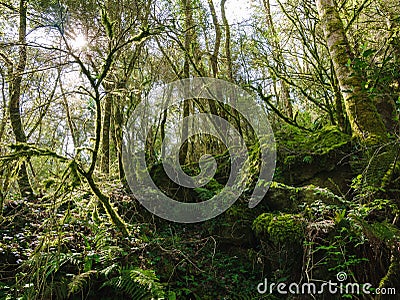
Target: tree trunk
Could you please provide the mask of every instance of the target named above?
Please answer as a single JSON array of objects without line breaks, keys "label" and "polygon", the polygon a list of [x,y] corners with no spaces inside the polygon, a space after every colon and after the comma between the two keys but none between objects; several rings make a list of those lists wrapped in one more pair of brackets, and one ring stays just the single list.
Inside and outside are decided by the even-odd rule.
[{"label": "tree trunk", "polygon": [[119,178],[125,189],[129,190],[127,181],[125,175],[122,156],[123,150],[122,152],[123,138],[123,117],[119,102],[114,105],[114,118],[115,142],[118,162]]},{"label": "tree trunk", "polygon": [[110,136],[111,118],[112,100],[112,96],[109,90],[105,98],[104,115],[103,119],[102,136],[102,147],[101,168],[101,172],[104,174],[109,174],[110,166],[109,162],[110,160]]},{"label": "tree trunk", "polygon": [[387,139],[385,127],[379,114],[372,100],[367,93],[361,86],[362,79],[348,63],[353,61],[354,55],[347,39],[342,21],[336,8],[336,4],[334,0],[317,0],[317,9],[324,32],[328,48],[339,84],[340,89],[344,100],[346,110],[352,131],[353,135],[368,144],[374,144],[386,141]]},{"label": "tree trunk", "polygon": [[218,60],[219,50],[221,42],[221,31],[218,23],[218,19],[217,16],[213,2],[213,0],[208,0],[209,7],[211,12],[213,23],[215,30],[215,40],[213,52],[211,56],[211,66],[213,74],[213,77],[217,78],[218,70]]},{"label": "tree trunk", "polygon": [[226,17],[225,6],[226,0],[221,0],[221,13],[225,31],[225,53],[227,64],[227,69],[228,77],[232,82],[233,78],[233,70],[232,66],[231,49],[231,38],[230,27]]},{"label": "tree trunk", "polygon": [[[233,73],[233,69],[231,49],[231,37],[230,26],[226,17],[226,13],[225,8],[226,0],[221,0],[221,14],[225,31],[225,53],[227,64],[227,70],[229,81],[233,83],[234,82]],[[241,136],[243,134],[240,121],[240,115],[231,105],[231,115],[233,116],[235,123],[234,122],[235,127],[238,131]],[[224,112],[222,109],[221,118],[227,119],[224,114]],[[222,132],[227,133],[228,129],[223,127]],[[233,105],[236,104],[234,99],[231,99]]]},{"label": "tree trunk", "polygon": [[[10,91],[11,93],[9,107],[9,111],[12,128],[17,143],[27,143],[27,138],[23,128],[20,110],[21,83],[26,64],[27,57],[26,36],[27,24],[26,20],[27,12],[27,4],[25,0],[21,0],[19,7],[19,61],[14,75],[12,79],[11,87]],[[20,164],[18,183],[20,191],[22,197],[33,198],[33,190],[30,183],[25,160]]]},{"label": "tree trunk", "polygon": [[[1,78],[2,92],[3,103],[2,104],[3,108],[1,121],[0,126],[0,144],[3,138],[7,122],[8,118],[8,113],[7,102],[5,93],[4,89],[5,85],[5,78],[3,73],[0,73]],[[13,73],[12,72],[12,66],[9,66],[9,74]]]},{"label": "tree trunk", "polygon": [[[192,19],[192,15],[191,0],[183,0],[184,13],[185,17],[185,39],[184,43],[185,49],[185,58],[183,72],[183,78],[190,78],[190,60],[189,56],[190,54],[193,36],[192,29],[193,20]],[[188,133],[188,122],[184,120],[185,118],[189,116],[190,104],[190,100],[186,99],[188,100],[184,100],[183,109],[183,118],[181,137],[182,145],[181,150],[179,154],[179,160],[180,164],[184,164],[186,160],[188,152],[188,141],[186,140]]]},{"label": "tree trunk", "polygon": [[[344,115],[342,99],[342,95],[340,91],[340,87],[338,85],[338,81],[335,73],[334,75],[333,73],[332,87],[334,91],[335,109],[337,122],[339,127],[342,132],[346,132],[346,127],[349,128],[346,125],[345,115]],[[334,69],[333,72],[334,73]]]},{"label": "tree trunk", "polygon": [[70,130],[71,136],[73,143],[74,149],[76,149],[77,145],[78,145],[75,130],[76,128],[73,122],[70,109],[66,95],[63,87],[62,80],[59,80],[59,85],[62,96],[63,103],[66,113],[67,120],[68,126]]}]

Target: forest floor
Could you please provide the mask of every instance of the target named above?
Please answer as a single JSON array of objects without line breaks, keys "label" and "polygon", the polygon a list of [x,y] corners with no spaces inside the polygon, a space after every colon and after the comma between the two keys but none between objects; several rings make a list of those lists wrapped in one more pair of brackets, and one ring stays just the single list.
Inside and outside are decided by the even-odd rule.
[{"label": "forest floor", "polygon": [[[348,282],[370,283],[375,288],[396,288],[399,292],[399,201],[398,184],[377,187],[368,179],[378,177],[385,153],[368,158],[368,170],[362,160],[367,161],[364,149],[334,128],[325,128],[320,131],[306,135],[293,131],[291,137],[282,139],[278,132],[278,163],[274,180],[267,195],[254,210],[247,207],[251,191],[244,193],[231,208],[216,218],[198,224],[180,224],[163,220],[147,212],[131,194],[117,186],[111,186],[111,200],[127,224],[131,236],[126,237],[113,226],[104,210],[98,207],[96,199],[82,186],[63,199],[39,198],[30,202],[19,199],[17,195],[5,204],[0,232],[0,299],[148,299],[288,299],[287,295],[279,294],[275,289],[272,293],[261,294],[257,287],[266,279],[272,283],[290,282],[294,283],[336,280],[339,273],[345,274]],[[220,170],[220,182],[214,181],[203,189],[191,191],[195,201],[203,201],[218,193],[224,180]],[[177,194],[162,174],[160,165],[152,168],[153,176],[165,193]],[[341,293],[338,295],[321,295],[316,299],[366,298],[363,294]],[[295,299],[308,299],[309,295],[297,295]],[[393,174],[398,175],[398,169],[393,169]]]}]

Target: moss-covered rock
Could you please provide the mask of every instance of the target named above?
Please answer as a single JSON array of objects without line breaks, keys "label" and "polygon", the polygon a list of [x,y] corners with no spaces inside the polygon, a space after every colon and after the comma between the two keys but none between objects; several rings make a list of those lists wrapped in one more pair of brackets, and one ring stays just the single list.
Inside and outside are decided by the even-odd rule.
[{"label": "moss-covered rock", "polygon": [[273,182],[267,194],[262,202],[267,205],[270,211],[278,211],[295,213],[301,211],[300,206],[304,204],[311,204],[318,201],[328,204],[340,204],[343,200],[342,198],[333,193],[328,188],[322,188],[311,185],[300,187],[292,187],[281,183]]},{"label": "moss-covered rock", "polygon": [[311,133],[302,131],[297,129],[286,130],[283,132],[277,132],[276,135],[278,154],[277,168],[279,171],[279,175],[275,177],[277,181],[296,186],[308,184],[314,184],[324,187],[328,187],[333,190],[345,189],[351,180],[353,174],[346,158],[351,148],[351,137],[343,133],[335,126],[327,126],[319,130]]},{"label": "moss-covered rock", "polygon": [[293,152],[285,157],[294,157],[297,159],[304,160],[304,157],[298,156],[301,154],[307,154],[311,156],[322,155],[328,154],[332,151],[342,147],[350,142],[351,138],[350,136],[340,131],[339,127],[333,126],[326,126],[319,130],[314,132],[305,132],[297,129],[293,129],[288,133],[285,129],[285,133],[276,133],[278,144],[281,150],[288,152]]},{"label": "moss-covered rock", "polygon": [[288,280],[297,281],[301,273],[303,252],[303,242],[305,238],[306,220],[299,214],[273,213],[264,213],[257,217],[254,221],[252,226],[261,243],[262,251],[266,258],[266,264],[268,268],[266,271],[267,277],[276,280],[283,278]]},{"label": "moss-covered rock", "polygon": [[287,244],[296,243],[301,244],[304,237],[305,228],[306,223],[304,218],[298,214],[284,214],[264,213],[259,216],[254,220],[253,224],[253,228],[258,236],[263,236],[276,245],[281,244]]}]

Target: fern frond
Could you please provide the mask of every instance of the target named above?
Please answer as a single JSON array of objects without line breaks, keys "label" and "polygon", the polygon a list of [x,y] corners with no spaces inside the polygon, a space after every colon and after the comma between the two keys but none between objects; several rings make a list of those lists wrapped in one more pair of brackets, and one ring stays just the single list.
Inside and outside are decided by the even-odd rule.
[{"label": "fern frond", "polygon": [[50,283],[44,288],[43,297],[45,299],[51,299],[60,300],[67,299],[68,295],[68,287],[67,280],[65,279],[60,280],[62,281],[55,281]]},{"label": "fern frond", "polygon": [[117,268],[119,268],[118,264],[115,263],[111,265],[100,271],[98,272],[101,274],[107,276],[109,276],[110,273]]},{"label": "fern frond", "polygon": [[143,287],[138,283],[134,281],[130,278],[126,276],[119,276],[111,279],[104,283],[102,286],[103,287],[109,286],[121,292],[123,292],[130,296],[130,298],[134,300],[138,299],[149,299],[150,297],[150,293]]},{"label": "fern frond", "polygon": [[74,276],[71,281],[68,285],[68,296],[69,296],[78,292],[82,290],[90,279],[90,278],[92,275],[97,273],[98,272],[94,270],[90,270],[90,271],[85,272]]},{"label": "fern frond", "polygon": [[159,283],[154,271],[150,270],[145,270],[138,268],[133,268],[128,266],[121,268],[119,272],[119,276],[112,278],[103,284],[102,287],[108,286],[116,289],[127,294],[133,299],[145,299],[160,298],[164,296],[163,286]]}]

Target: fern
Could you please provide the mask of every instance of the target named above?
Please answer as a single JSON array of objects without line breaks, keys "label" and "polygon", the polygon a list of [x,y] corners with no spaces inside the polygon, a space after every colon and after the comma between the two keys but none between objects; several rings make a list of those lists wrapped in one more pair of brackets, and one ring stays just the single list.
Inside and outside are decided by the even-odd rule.
[{"label": "fern", "polygon": [[[102,288],[108,286],[125,293],[130,296],[131,299],[145,299],[160,298],[164,296],[163,288],[155,274],[153,270],[144,270],[139,268],[125,267],[119,269],[119,276],[114,277],[102,284]],[[102,271],[111,272],[107,268]]]},{"label": "fern", "polygon": [[92,274],[97,274],[97,271],[93,270],[91,270],[74,276],[71,281],[68,285],[68,296],[71,296],[69,295],[74,294],[82,290],[86,285]]},{"label": "fern", "polygon": [[[68,298],[68,286],[67,279],[63,279],[60,281],[54,281],[46,285],[44,288],[43,296],[41,298],[48,299],[63,300]],[[39,298],[39,294],[37,297]]]},{"label": "fern", "polygon": [[100,271],[99,273],[106,276],[109,276],[114,269],[118,268],[118,264],[115,263],[111,265]]}]

